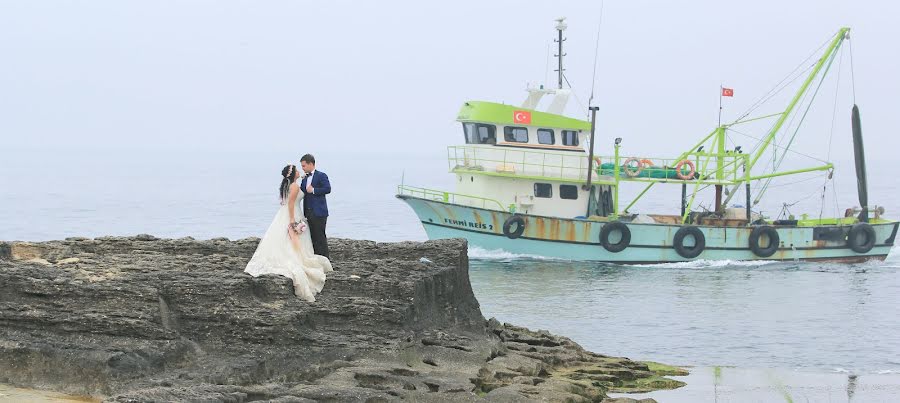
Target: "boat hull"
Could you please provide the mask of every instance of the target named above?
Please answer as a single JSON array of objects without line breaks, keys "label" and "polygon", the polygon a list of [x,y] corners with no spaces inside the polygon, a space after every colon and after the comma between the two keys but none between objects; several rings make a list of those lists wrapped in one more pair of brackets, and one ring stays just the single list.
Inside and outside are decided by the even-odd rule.
[{"label": "boat hull", "polygon": [[614,262],[619,263],[655,263],[697,260],[754,260],[862,262],[868,260],[884,260],[890,252],[898,227],[898,222],[872,224],[876,235],[875,247],[865,253],[856,253],[842,240],[815,240],[814,227],[776,227],[781,242],[778,249],[771,257],[756,256],[748,245],[751,228],[698,226],[705,236],[706,247],[700,255],[694,258],[683,258],[672,245],[675,233],[681,225],[627,223],[631,234],[630,246],[619,252],[609,252],[600,243],[600,232],[605,222],[588,220],[522,215],[526,222],[524,234],[515,240],[504,235],[503,224],[512,214],[504,212],[401,195],[402,199],[414,210],[430,239],[465,238],[471,245],[490,250],[501,250],[516,254],[533,255],[563,259]]}]

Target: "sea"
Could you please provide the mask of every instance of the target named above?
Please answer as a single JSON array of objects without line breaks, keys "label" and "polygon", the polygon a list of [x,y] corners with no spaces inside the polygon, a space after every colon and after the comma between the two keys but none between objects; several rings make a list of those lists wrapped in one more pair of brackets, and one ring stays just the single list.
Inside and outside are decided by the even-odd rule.
[{"label": "sea", "polygon": [[[886,261],[855,264],[706,261],[638,266],[558,260],[471,248],[470,273],[472,285],[485,317],[564,335],[594,352],[689,367],[688,386],[679,390],[638,395],[665,401],[900,401],[900,254],[896,247]],[[161,237],[241,238],[262,236],[279,206],[277,194],[281,168],[287,163],[299,164],[300,155],[313,150],[226,151],[150,149],[64,149],[48,148],[0,149],[0,240],[40,241],[73,237],[150,234]],[[334,187],[329,199],[328,236],[389,242],[428,239],[412,210],[395,197],[398,184],[453,190],[444,149],[408,152],[344,152],[337,150],[317,153],[318,169],[328,174]],[[833,190],[822,173],[772,183],[759,209],[769,216],[801,214],[833,216],[858,203],[853,163],[837,164]],[[890,160],[869,162],[869,198],[873,204],[884,206],[887,217],[900,218],[900,185]],[[663,185],[657,193],[650,192],[632,211],[677,212],[681,187]],[[640,189],[623,189],[624,198]]]}]

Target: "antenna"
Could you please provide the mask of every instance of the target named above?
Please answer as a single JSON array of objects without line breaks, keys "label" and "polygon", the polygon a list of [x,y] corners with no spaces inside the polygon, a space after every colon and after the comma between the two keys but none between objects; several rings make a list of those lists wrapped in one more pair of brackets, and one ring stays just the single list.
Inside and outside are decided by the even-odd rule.
[{"label": "antenna", "polygon": [[563,38],[563,31],[567,28],[567,24],[565,22],[566,17],[562,17],[555,20],[557,22],[556,29],[558,32],[558,38],[553,41],[558,43],[558,54],[554,55],[558,58],[558,69],[556,70],[558,73],[558,88],[563,90],[563,76],[564,72],[563,65],[563,58],[565,55],[563,52],[563,41],[565,41],[565,38]]},{"label": "antenna", "polygon": [[601,0],[600,14],[598,23],[596,43],[595,46],[595,53],[593,69],[592,78],[591,92],[588,103],[589,109],[592,105],[592,101],[594,97],[594,90],[596,82],[596,74],[598,55],[599,51],[600,35],[600,31],[602,24],[602,20],[604,4],[604,0]]}]

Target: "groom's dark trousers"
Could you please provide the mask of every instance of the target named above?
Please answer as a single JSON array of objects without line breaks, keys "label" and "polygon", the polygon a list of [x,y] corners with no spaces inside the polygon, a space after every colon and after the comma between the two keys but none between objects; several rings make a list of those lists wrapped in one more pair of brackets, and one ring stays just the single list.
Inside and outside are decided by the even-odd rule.
[{"label": "groom's dark trousers", "polygon": [[328,214],[326,195],[331,192],[331,186],[328,177],[324,172],[314,171],[312,174],[312,181],[313,193],[306,190],[308,177],[303,179],[300,186],[305,195],[304,198],[304,215],[307,219],[311,238],[313,244],[314,254],[329,257],[326,229]]},{"label": "groom's dark trousers", "polygon": [[326,233],[327,217],[323,217],[307,216],[310,234],[313,245],[314,254],[329,257],[328,247]]}]

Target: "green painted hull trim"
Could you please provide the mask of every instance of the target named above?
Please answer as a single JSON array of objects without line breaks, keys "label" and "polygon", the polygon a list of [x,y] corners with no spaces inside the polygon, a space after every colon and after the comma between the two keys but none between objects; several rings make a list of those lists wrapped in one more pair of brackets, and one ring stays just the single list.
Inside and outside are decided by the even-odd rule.
[{"label": "green painted hull trim", "polygon": [[[480,101],[467,101],[460,110],[456,120],[463,122],[480,122],[491,123],[500,125],[529,126],[558,129],[568,129],[589,131],[591,127],[590,122],[550,113],[526,109],[511,105]],[[514,118],[515,111],[526,111],[531,113],[531,122],[527,124],[515,123]]]}]

